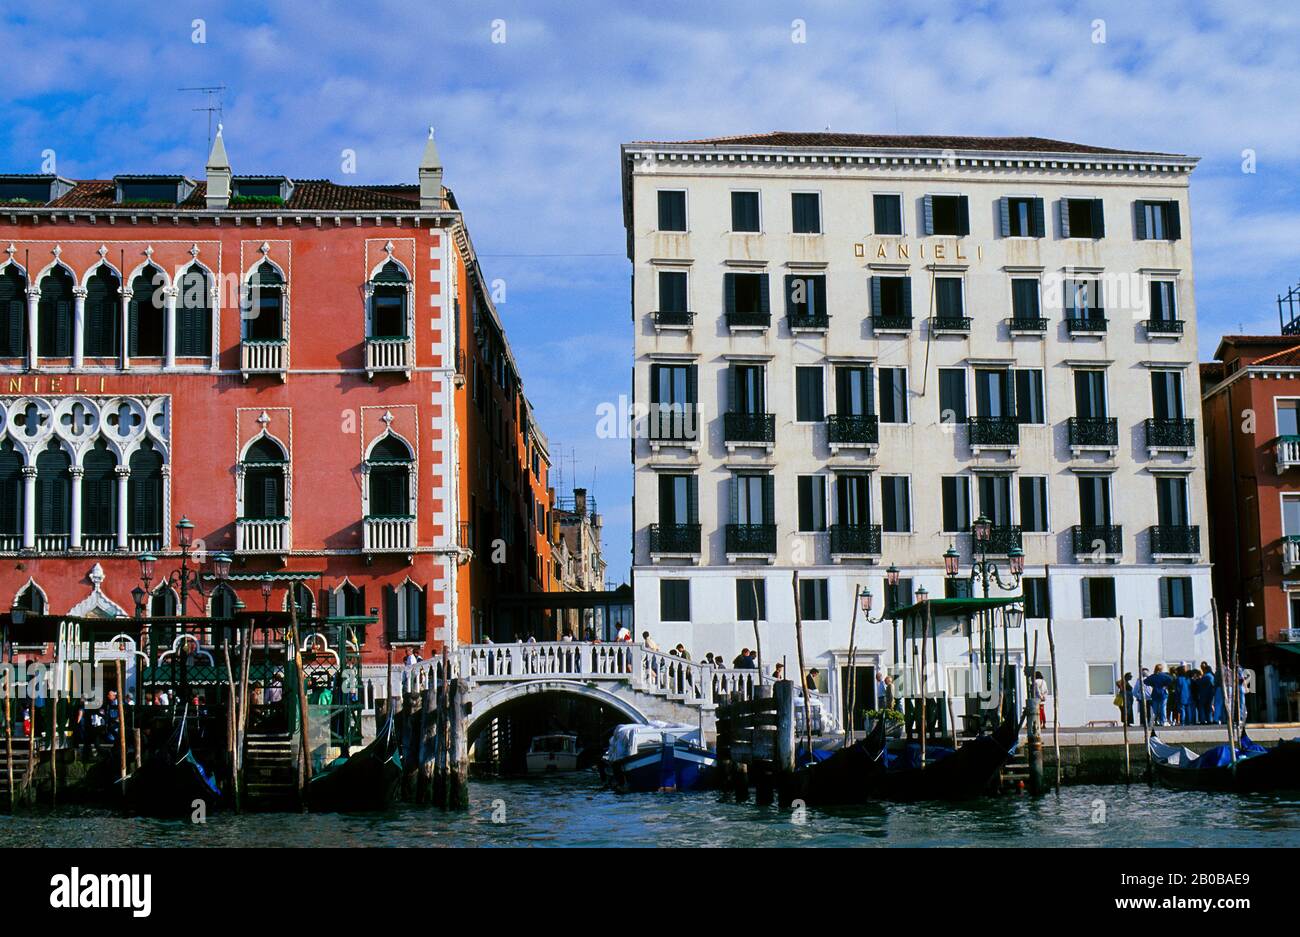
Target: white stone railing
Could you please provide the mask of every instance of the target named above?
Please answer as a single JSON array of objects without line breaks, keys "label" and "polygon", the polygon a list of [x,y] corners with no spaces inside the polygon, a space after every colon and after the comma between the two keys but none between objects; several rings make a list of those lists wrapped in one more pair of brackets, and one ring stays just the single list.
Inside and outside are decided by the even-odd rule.
[{"label": "white stone railing", "polygon": [[288,340],[246,340],[241,343],[241,370],[245,372],[258,373],[275,373],[287,370],[288,362]]},{"label": "white stone railing", "polygon": [[371,337],[366,339],[366,372],[404,371],[411,369],[412,353],[412,342],[406,337],[389,338]]},{"label": "white stone railing", "polygon": [[412,517],[366,517],[363,521],[363,550],[368,553],[399,552],[412,552],[416,544],[416,519]]},{"label": "white stone railing", "polygon": [[22,534],[0,534],[0,552],[15,552],[21,549],[22,545]]},{"label": "white stone railing", "polygon": [[1283,566],[1285,571],[1290,571],[1300,567],[1300,537],[1289,537],[1283,540]]},{"label": "white stone railing", "polygon": [[236,522],[236,553],[258,553],[277,554],[289,552],[291,546],[290,523],[289,519],[255,519],[239,518]]},{"label": "white stone railing", "polygon": [[1292,468],[1300,466],[1300,437],[1294,436],[1279,436],[1275,443],[1276,468],[1277,474],[1282,474]]}]

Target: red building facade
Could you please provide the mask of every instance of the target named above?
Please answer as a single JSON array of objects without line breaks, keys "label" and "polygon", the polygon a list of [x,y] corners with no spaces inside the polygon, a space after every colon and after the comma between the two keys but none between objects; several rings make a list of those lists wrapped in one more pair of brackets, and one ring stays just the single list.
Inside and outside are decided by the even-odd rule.
[{"label": "red building facade", "polygon": [[[530,492],[522,388],[455,197],[446,187],[431,131],[416,184],[370,186],[233,173],[219,132],[202,181],[178,176],[119,176],[112,180],[76,181],[50,176],[0,176],[0,545],[0,602],[52,614],[133,615],[143,553],[158,557],[150,602],[156,614],[177,614],[180,596],[159,581],[181,561],[177,525],[184,516],[192,525],[197,557],[230,554],[232,574],[189,599],[187,613],[224,616],[235,606],[285,608],[291,593],[306,612],[378,616],[361,652],[370,675],[411,648],[426,657],[472,634],[471,608],[490,608],[490,595],[475,595],[496,579],[535,589],[524,541]],[[483,574],[491,558],[473,542],[481,479],[492,483],[484,524],[521,541]],[[471,395],[486,371],[503,418],[489,449]]]},{"label": "red building facade", "polygon": [[1225,336],[1215,353],[1216,361],[1201,365],[1214,592],[1222,612],[1240,621],[1240,654],[1243,665],[1256,674],[1251,718],[1296,719],[1300,700],[1300,415],[1300,336]]}]

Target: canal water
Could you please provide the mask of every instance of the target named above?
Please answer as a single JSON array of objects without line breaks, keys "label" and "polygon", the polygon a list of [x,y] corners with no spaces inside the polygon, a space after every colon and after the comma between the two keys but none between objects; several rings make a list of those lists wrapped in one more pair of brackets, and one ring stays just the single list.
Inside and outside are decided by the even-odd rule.
[{"label": "canal water", "polygon": [[1300,794],[1248,796],[1171,791],[1145,785],[1068,787],[1040,799],[1015,794],[963,804],[876,805],[832,810],[808,809],[804,815],[724,801],[715,793],[621,796],[601,789],[594,773],[563,778],[472,782],[470,812],[456,816],[408,806],[383,815],[213,814],[205,824],[124,818],[105,811],[72,808],[0,818],[0,847],[43,846],[585,846],[589,847],[778,846],[1217,846],[1221,847],[1300,846]]}]

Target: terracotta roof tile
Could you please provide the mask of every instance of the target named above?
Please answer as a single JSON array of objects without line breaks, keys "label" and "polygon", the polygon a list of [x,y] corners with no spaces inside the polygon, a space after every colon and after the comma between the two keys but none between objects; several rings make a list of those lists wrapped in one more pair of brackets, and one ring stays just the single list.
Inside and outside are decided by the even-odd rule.
[{"label": "terracotta roof tile", "polygon": [[[420,207],[419,185],[341,185],[328,180],[312,180],[294,180],[293,194],[283,210],[322,211],[409,211]],[[206,181],[198,181],[189,197],[179,207],[167,202],[119,204],[115,202],[116,186],[114,180],[83,180],[77,182],[71,191],[50,203],[47,207],[66,209],[102,209],[125,208],[172,210],[206,210]],[[232,206],[231,211],[269,212],[277,209],[273,206],[260,205]]]},{"label": "terracotta roof tile", "polygon": [[1179,154],[1102,147],[1038,137],[997,137],[934,135],[903,135],[813,132],[771,131],[756,134],[673,141],[635,141],[639,143],[676,143],[685,145],[832,148],[895,149],[933,149],[938,150],[1008,152],[1114,155],[1133,155],[1183,157]]}]

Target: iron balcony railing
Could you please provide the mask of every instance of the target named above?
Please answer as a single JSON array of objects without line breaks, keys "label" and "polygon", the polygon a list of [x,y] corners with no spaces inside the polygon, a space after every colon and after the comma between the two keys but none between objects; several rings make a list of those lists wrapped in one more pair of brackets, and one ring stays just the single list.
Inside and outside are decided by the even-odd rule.
[{"label": "iron balcony railing", "polygon": [[829,314],[824,312],[809,314],[792,314],[786,317],[790,330],[824,330],[829,328]]},{"label": "iron balcony railing", "polygon": [[877,444],[879,436],[879,418],[875,415],[843,415],[835,414],[827,417],[828,441],[834,444]]},{"label": "iron balcony railing", "polygon": [[746,328],[766,328],[770,325],[771,317],[770,312],[758,312],[754,311],[744,312],[731,311],[726,313],[727,326],[733,328],[739,327]]},{"label": "iron balcony railing", "polygon": [[697,404],[652,404],[646,418],[649,439],[658,442],[693,442],[699,439],[699,422]]},{"label": "iron balcony railing", "polygon": [[775,442],[775,418],[773,414],[759,413],[726,413],[724,417],[724,443],[751,443],[770,444]]},{"label": "iron balcony railing", "polygon": [[879,314],[872,317],[873,329],[877,331],[911,331],[913,324],[913,316],[906,314]]},{"label": "iron balcony railing", "polygon": [[968,416],[969,441],[971,446],[1015,446],[1019,444],[1019,436],[1020,424],[1014,417],[1002,416],[997,417],[981,416]]},{"label": "iron balcony railing", "polygon": [[1300,436],[1290,435],[1281,435],[1275,441],[1276,470],[1278,474],[1282,474],[1289,469],[1300,465]]},{"label": "iron balcony railing", "polygon": [[954,333],[967,333],[971,330],[972,318],[965,316],[936,316],[931,320],[933,330],[937,332]]},{"label": "iron balcony railing", "polygon": [[1182,334],[1184,330],[1184,321],[1175,319],[1149,319],[1144,322],[1146,330],[1149,334]]},{"label": "iron balcony railing", "polygon": [[1147,447],[1190,448],[1195,447],[1195,423],[1194,419],[1174,418],[1149,418],[1145,420]]},{"label": "iron balcony railing", "polygon": [[1069,316],[1065,318],[1067,332],[1072,333],[1103,332],[1107,331],[1107,320],[1101,313],[1077,317]]},{"label": "iron balcony railing", "polygon": [[1199,527],[1194,525],[1157,525],[1150,528],[1152,554],[1200,555],[1200,542]]},{"label": "iron balcony railing", "polygon": [[701,524],[653,524],[649,526],[650,542],[650,553],[655,554],[700,554],[701,534]]},{"label": "iron balcony railing", "polygon": [[1109,554],[1122,554],[1122,525],[1076,525],[1072,528],[1073,552],[1078,556],[1096,553]]},{"label": "iron balcony railing", "polygon": [[882,527],[878,524],[835,524],[830,526],[830,551],[832,555],[878,555],[882,553],[881,539]]},{"label": "iron balcony railing", "polygon": [[1118,445],[1118,436],[1117,419],[1108,417],[1070,417],[1068,423],[1069,445],[1074,446],[1106,446],[1113,447]]},{"label": "iron balcony railing", "polygon": [[1048,325],[1048,320],[1044,317],[1012,317],[1009,321],[1011,331],[1036,332],[1046,332]]},{"label": "iron balcony railing", "polygon": [[1000,555],[1008,554],[1013,547],[1022,548],[1022,528],[1017,525],[992,525],[990,529],[989,537],[987,542],[976,541],[974,548],[976,554],[984,553]]},{"label": "iron balcony railing", "polygon": [[693,323],[694,313],[690,311],[678,310],[660,310],[654,312],[655,324],[661,326],[690,327]]},{"label": "iron balcony railing", "polygon": [[726,529],[726,552],[730,554],[776,554],[777,529],[775,524],[727,524]]}]

